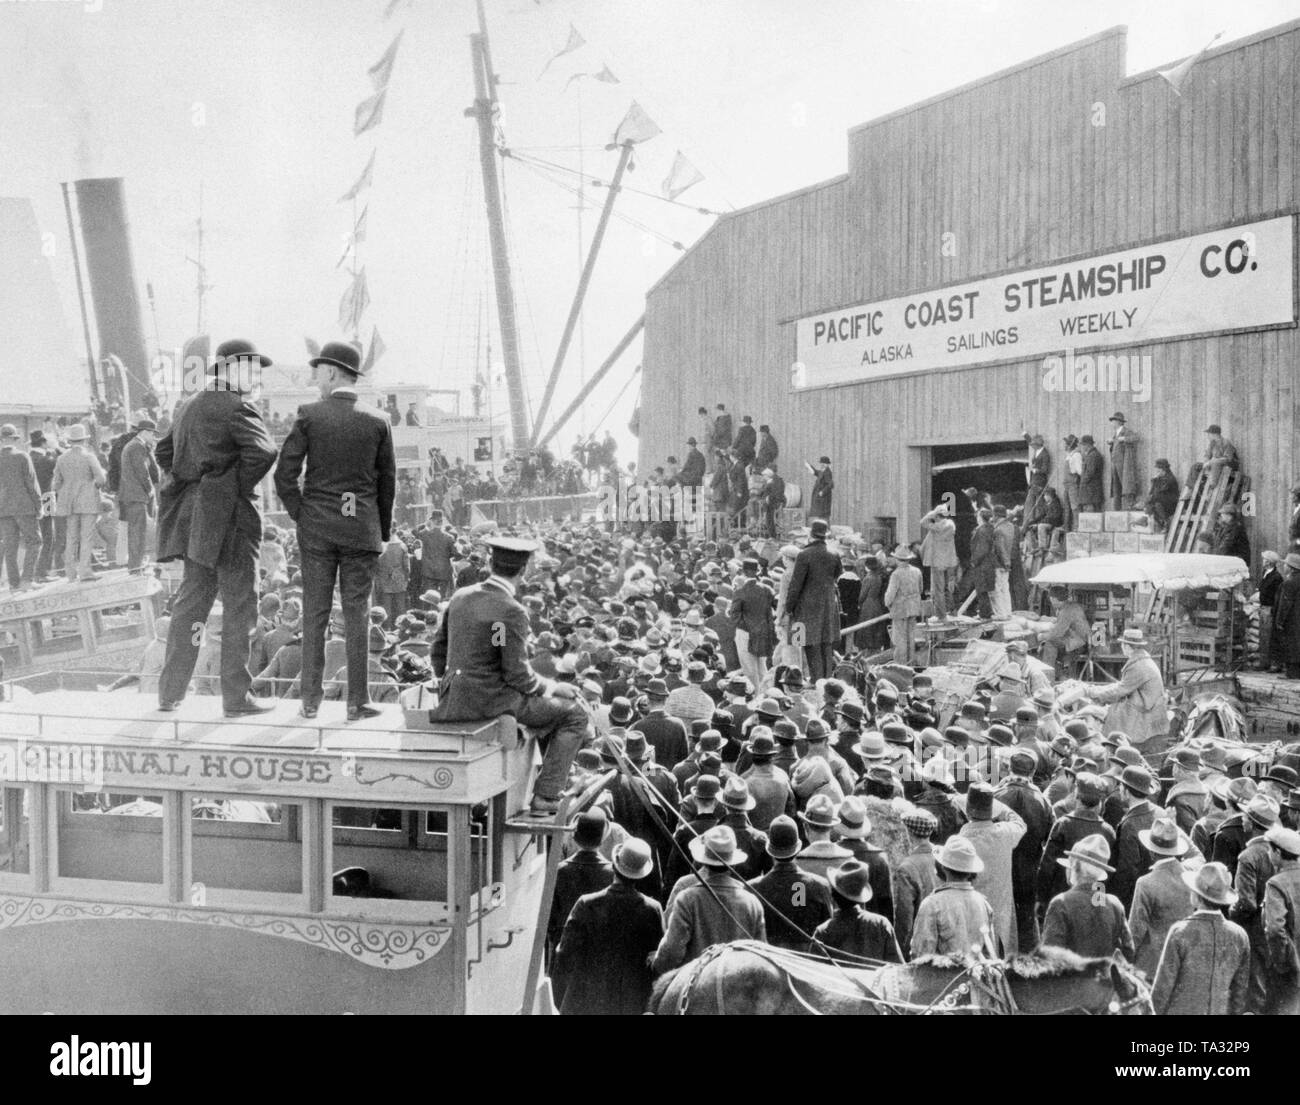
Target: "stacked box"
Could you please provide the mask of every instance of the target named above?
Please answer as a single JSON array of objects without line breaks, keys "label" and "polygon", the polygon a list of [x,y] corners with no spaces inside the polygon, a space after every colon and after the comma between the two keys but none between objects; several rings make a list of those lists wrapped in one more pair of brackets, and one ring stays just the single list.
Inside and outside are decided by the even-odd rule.
[{"label": "stacked box", "polygon": [[1128,533],[1130,517],[1128,511],[1105,511],[1103,517],[1103,530],[1110,533]]},{"label": "stacked box", "polygon": [[1139,546],[1137,551],[1144,553],[1159,553],[1164,551],[1165,539],[1164,534],[1144,535],[1139,535]]},{"label": "stacked box", "polygon": [[1103,514],[1095,512],[1082,512],[1077,517],[1077,530],[1082,533],[1098,533],[1104,531]]},{"label": "stacked box", "polygon": [[1080,532],[1068,532],[1065,536],[1065,547],[1067,560],[1090,556],[1090,542],[1091,534]]},{"label": "stacked box", "polygon": [[1141,551],[1140,544],[1143,536],[1135,533],[1120,532],[1113,534],[1113,552],[1118,553],[1137,553]]},{"label": "stacked box", "polygon": [[1150,516],[1144,512],[1137,511],[1129,513],[1129,523],[1128,532],[1149,534],[1154,532],[1154,524]]},{"label": "stacked box", "polygon": [[1090,555],[1107,554],[1115,551],[1114,542],[1115,535],[1107,532],[1089,534],[1089,545]]}]

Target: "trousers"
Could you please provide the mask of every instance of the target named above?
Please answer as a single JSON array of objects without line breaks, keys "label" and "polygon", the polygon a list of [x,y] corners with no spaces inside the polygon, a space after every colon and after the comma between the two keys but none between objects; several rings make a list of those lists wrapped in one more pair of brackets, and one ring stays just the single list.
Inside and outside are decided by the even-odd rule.
[{"label": "trousers", "polygon": [[[0,543],[3,547],[3,560],[10,588],[29,585],[32,581],[42,548],[42,541],[38,519],[35,514],[0,517]],[[24,552],[20,571],[18,551],[22,545]]]},{"label": "trousers", "polygon": [[70,514],[65,518],[66,530],[63,562],[66,577],[71,580],[92,578],[91,564],[92,554],[92,538],[97,518],[95,514]]},{"label": "trousers", "polygon": [[766,657],[754,655],[748,650],[750,635],[747,631],[737,628],[735,632],[736,647],[742,672],[754,687],[758,688],[766,678],[768,662]]},{"label": "trousers", "polygon": [[1010,569],[995,568],[995,584],[991,598],[994,617],[1008,617],[1012,611],[1012,606],[1010,590]]},{"label": "trousers", "polygon": [[545,696],[533,696],[525,699],[515,715],[516,721],[536,736],[544,757],[533,790],[533,796],[552,801],[557,800],[567,784],[570,768],[576,753],[586,740],[591,730],[590,715],[579,701]]},{"label": "trousers", "polygon": [[934,615],[944,618],[954,606],[953,593],[957,582],[959,569],[955,566],[948,568],[930,568],[931,585],[931,597]]},{"label": "trousers", "polygon": [[142,566],[145,556],[148,519],[148,504],[141,502],[120,504],[121,513],[127,527],[128,559],[128,569],[134,569]]},{"label": "trousers", "polygon": [[824,679],[830,676],[834,669],[834,643],[804,645],[804,654],[808,669],[807,674],[808,678],[812,680]]},{"label": "trousers", "polygon": [[347,662],[348,706],[359,706],[369,701],[367,681],[370,597],[379,553],[341,545],[306,534],[299,528],[298,534],[303,576],[303,624],[301,698],[302,704],[318,706],[323,696],[323,678],[325,639],[337,579],[343,615]]},{"label": "trousers", "polygon": [[193,674],[209,615],[219,593],[222,603],[222,627],[220,665],[220,683],[224,706],[228,709],[241,705],[249,695],[252,679],[248,666],[251,646],[250,635],[256,623],[257,607],[256,546],[246,539],[231,537],[225,544],[214,568],[185,557],[183,579],[172,606],[171,625],[159,688],[160,702],[177,702],[184,698]]}]

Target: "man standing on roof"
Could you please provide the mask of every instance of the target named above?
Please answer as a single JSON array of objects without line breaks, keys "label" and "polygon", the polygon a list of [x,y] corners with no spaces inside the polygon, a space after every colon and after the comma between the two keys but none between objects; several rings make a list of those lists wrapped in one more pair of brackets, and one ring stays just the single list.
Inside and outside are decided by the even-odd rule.
[{"label": "man standing on roof", "polygon": [[429,658],[439,682],[440,703],[429,713],[432,720],[451,721],[489,720],[509,713],[538,738],[545,754],[533,791],[530,809],[541,814],[557,811],[574,755],[591,732],[590,718],[575,685],[541,680],[526,660],[526,646],[530,630],[528,613],[515,596],[530,556],[538,547],[532,540],[493,536],[485,541],[491,550],[491,573],[485,581],[458,590],[453,596],[435,634]]}]

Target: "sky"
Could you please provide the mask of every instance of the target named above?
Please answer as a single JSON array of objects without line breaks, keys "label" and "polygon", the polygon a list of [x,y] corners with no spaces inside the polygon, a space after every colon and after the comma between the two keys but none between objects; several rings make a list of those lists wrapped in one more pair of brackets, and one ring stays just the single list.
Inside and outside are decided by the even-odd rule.
[{"label": "sky", "polygon": [[[52,240],[71,356],[81,349],[74,278],[59,182],[85,176],[124,176],[140,290],[152,283],[157,309],[143,320],[151,348],[175,349],[196,331],[196,233],[202,193],[207,329],[216,340],[245,335],[282,363],[305,361],[304,338],[339,339],[338,306],[350,278],[337,265],[360,207],[368,207],[367,239],[357,247],[372,296],[362,335],[377,327],[388,350],[378,364],[378,379],[465,390],[480,370],[496,385],[501,371],[475,126],[463,113],[473,99],[468,36],[477,23],[473,0],[407,0],[385,19],[386,0],[0,0],[0,195],[29,197]],[[617,203],[551,411],[560,411],[643,311],[645,293],[692,243],[722,214],[844,172],[849,127],[1117,25],[1128,26],[1128,72],[1166,65],[1198,50],[1220,31],[1224,43],[1300,17],[1300,0],[1031,0],[484,0],[508,147],[559,169],[506,160],[504,180],[526,387],[537,410],[605,191],[590,186],[578,211],[577,181],[610,180],[618,155],[604,148],[632,101],[638,102],[664,133],[639,146]],[[557,440],[566,449],[578,430],[610,429],[630,456],[638,340]],[[403,30],[381,125],[358,138],[351,133],[355,107],[372,92],[366,71]],[[705,175],[674,207],[657,197],[678,150]],[[339,202],[375,150],[373,184],[354,207]],[[547,66],[572,25],[587,45]],[[608,67],[620,83],[568,78]],[[505,388],[492,387],[494,411],[505,412]]]}]

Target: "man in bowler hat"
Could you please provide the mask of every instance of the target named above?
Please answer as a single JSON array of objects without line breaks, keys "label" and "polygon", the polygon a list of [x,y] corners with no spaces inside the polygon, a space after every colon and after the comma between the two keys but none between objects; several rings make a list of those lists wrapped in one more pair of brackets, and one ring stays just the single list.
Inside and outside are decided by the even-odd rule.
[{"label": "man in bowler hat", "polygon": [[309,363],[322,400],[301,406],[275,470],[276,491],[297,526],[303,577],[303,641],[300,714],[307,718],[315,718],[322,697],[325,637],[337,579],[343,613],[347,661],[347,721],[377,716],[380,709],[370,705],[367,682],[370,597],[378,558],[390,537],[397,470],[389,417],[358,403],[357,380],[364,373],[358,348],[345,342],[329,342]]},{"label": "man in bowler hat", "polygon": [[160,710],[174,710],[185,695],[193,672],[207,619],[219,592],[225,614],[221,643],[221,690],[227,718],[269,711],[251,697],[250,637],[257,615],[257,560],[263,525],[257,502],[257,486],[275,461],[276,450],[258,410],[247,397],[253,372],[273,362],[247,341],[236,339],[218,345],[205,388],[180,404],[170,431],[157,443],[156,462],[166,477],[159,497],[158,562],[184,559],[184,577],[172,607],[172,622],[159,689]]}]

